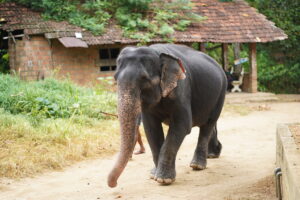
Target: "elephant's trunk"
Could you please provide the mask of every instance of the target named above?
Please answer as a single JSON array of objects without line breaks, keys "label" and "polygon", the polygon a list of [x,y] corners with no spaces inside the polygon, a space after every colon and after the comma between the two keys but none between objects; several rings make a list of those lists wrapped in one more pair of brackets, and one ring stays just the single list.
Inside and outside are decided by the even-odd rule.
[{"label": "elephant's trunk", "polygon": [[128,161],[132,155],[135,144],[135,140],[137,123],[137,118],[141,111],[140,96],[139,91],[136,91],[136,89],[127,89],[130,87],[118,87],[118,113],[121,129],[121,141],[120,152],[117,160],[115,164],[108,177],[108,187],[114,187],[117,185],[117,181],[122,172],[126,166]]}]

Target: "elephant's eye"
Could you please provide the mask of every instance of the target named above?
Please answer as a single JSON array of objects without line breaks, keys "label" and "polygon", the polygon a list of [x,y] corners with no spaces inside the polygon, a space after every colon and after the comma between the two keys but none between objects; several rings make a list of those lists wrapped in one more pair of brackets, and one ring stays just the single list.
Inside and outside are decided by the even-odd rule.
[{"label": "elephant's eye", "polygon": [[151,87],[151,81],[148,77],[144,76],[142,76],[141,79],[141,89],[146,89]]}]

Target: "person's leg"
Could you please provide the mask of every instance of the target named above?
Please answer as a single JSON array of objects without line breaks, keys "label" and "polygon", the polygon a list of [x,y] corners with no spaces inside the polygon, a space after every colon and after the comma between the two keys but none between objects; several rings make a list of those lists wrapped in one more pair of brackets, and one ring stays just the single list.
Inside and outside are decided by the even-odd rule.
[{"label": "person's leg", "polygon": [[134,152],[135,155],[145,153],[145,148],[142,141],[141,134],[139,130],[139,125],[137,128],[137,142],[139,143],[140,149]]}]

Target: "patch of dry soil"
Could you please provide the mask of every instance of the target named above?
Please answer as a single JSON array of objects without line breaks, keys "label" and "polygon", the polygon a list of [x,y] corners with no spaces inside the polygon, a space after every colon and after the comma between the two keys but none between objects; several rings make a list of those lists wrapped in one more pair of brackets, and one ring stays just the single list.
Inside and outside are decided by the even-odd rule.
[{"label": "patch of dry soil", "polygon": [[176,182],[169,186],[161,186],[149,178],[149,171],[153,166],[149,148],[146,149],[146,154],[134,156],[119,179],[118,186],[112,189],[106,185],[106,179],[116,157],[83,162],[73,166],[60,172],[51,172],[38,177],[25,179],[18,181],[0,179],[0,200],[94,200],[101,199],[105,200],[114,199],[139,200],[143,199],[152,200],[162,199],[167,200],[197,200],[201,199],[210,200],[256,200],[260,199],[269,200],[274,200],[274,185],[272,181],[272,176],[275,165],[275,137],[277,123],[294,123],[299,122],[300,102],[290,102],[288,103],[271,103],[267,105],[268,109],[256,110],[245,116],[227,115],[220,119],[218,125],[220,140],[224,146],[220,159],[212,159],[208,161],[208,168],[202,171],[193,171],[189,166],[197,141],[198,129],[196,128],[187,136],[178,153],[176,164],[177,174]]},{"label": "patch of dry soil", "polygon": [[293,124],[289,126],[289,128],[294,138],[295,142],[298,146],[300,149],[300,124]]}]

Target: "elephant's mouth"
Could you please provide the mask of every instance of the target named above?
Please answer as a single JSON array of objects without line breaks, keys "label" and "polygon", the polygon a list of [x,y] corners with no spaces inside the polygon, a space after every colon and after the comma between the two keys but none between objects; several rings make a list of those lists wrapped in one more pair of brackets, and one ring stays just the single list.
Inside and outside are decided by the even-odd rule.
[{"label": "elephant's mouth", "polygon": [[168,118],[164,120],[163,119],[163,124],[168,125],[168,127],[170,123],[170,119]]}]

